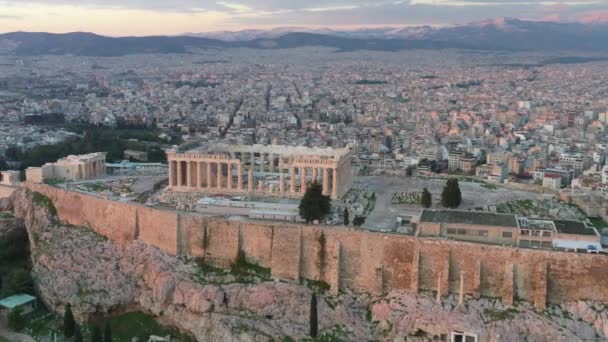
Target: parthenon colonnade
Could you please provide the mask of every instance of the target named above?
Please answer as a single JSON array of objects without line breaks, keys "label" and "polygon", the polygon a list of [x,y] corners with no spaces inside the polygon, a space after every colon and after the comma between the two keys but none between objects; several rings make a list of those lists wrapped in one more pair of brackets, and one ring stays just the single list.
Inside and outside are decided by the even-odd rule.
[{"label": "parthenon colonnade", "polygon": [[308,184],[315,181],[323,185],[323,193],[336,200],[346,193],[352,184],[351,165],[352,153],[345,149],[325,149],[271,145],[267,146],[257,145],[250,146],[230,145],[220,145],[211,150],[194,150],[182,153],[174,151],[168,152],[169,168],[169,189],[176,191],[201,191],[215,193],[255,193],[263,195],[275,195],[287,197],[301,197],[306,191]]}]

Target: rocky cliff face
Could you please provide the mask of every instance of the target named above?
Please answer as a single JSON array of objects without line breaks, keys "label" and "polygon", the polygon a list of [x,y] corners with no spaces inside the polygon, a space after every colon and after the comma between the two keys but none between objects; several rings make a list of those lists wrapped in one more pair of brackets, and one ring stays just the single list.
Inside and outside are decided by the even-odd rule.
[{"label": "rocky cliff face", "polygon": [[[138,309],[154,314],[162,321],[191,334],[201,341],[268,341],[286,336],[301,340],[309,334],[311,287],[298,284],[268,281],[243,282],[229,273],[214,274],[187,257],[172,257],[140,241],[118,244],[85,228],[72,226],[56,221],[51,203],[25,189],[14,192],[11,201],[0,202],[0,209],[11,209],[24,224],[30,237],[35,281],[41,298],[53,310],[61,313],[66,303],[71,303],[78,319],[126,308]],[[582,302],[561,306],[552,306],[544,313],[535,312],[529,305],[521,304],[512,308],[490,299],[468,300],[464,308],[457,307],[454,297],[450,297],[437,304],[431,295],[394,291],[382,297],[344,293],[337,297],[321,294],[318,301],[319,330],[323,334],[334,336],[338,340],[354,341],[387,340],[426,341],[454,330],[476,332],[486,341],[516,341],[525,336],[531,340],[569,341],[603,339],[608,335],[608,319],[603,305]]]}]

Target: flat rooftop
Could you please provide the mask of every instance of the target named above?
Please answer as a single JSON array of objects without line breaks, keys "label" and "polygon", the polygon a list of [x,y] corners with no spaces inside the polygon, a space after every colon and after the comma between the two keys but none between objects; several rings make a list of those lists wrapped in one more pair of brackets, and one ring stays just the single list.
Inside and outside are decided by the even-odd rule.
[{"label": "flat rooftop", "polygon": [[423,210],[420,220],[420,222],[443,223],[455,223],[462,224],[483,225],[509,227],[518,227],[517,216],[512,214],[501,214],[485,212],[475,211],[451,210]]},{"label": "flat rooftop", "polygon": [[563,220],[555,220],[554,222],[556,229],[559,233],[567,234],[586,235],[597,235],[595,230],[586,226],[583,222]]},{"label": "flat rooftop", "polygon": [[14,295],[0,300],[0,307],[3,307],[8,309],[12,309],[19,306],[29,303],[36,300],[36,298],[32,296],[25,294],[17,294],[19,295]]}]

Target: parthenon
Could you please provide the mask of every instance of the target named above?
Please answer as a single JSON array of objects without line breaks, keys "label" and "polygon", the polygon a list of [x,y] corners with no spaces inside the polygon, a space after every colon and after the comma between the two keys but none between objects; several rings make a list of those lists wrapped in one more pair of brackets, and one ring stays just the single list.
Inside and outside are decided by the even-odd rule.
[{"label": "parthenon", "polygon": [[167,153],[169,164],[169,190],[178,191],[196,191],[212,193],[262,195],[296,198],[301,197],[306,191],[308,184],[316,181],[323,185],[323,193],[333,199],[338,199],[348,191],[352,183],[351,167],[352,151],[348,149],[316,148],[275,145],[233,145],[219,144],[204,148],[199,148],[184,152],[174,150]]}]

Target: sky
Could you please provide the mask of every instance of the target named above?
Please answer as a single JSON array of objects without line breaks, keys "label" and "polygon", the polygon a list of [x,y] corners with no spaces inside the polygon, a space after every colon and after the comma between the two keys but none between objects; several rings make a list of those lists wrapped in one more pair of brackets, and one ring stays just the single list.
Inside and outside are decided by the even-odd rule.
[{"label": "sky", "polygon": [[0,32],[23,31],[65,32],[84,31],[113,36],[173,35],[189,32],[207,32],[227,30],[262,29],[277,27],[305,27],[345,29],[364,27],[461,24],[495,17],[508,17],[532,20],[563,21],[608,22],[608,0],[391,0],[229,0],[222,1],[204,0],[0,0]]}]

